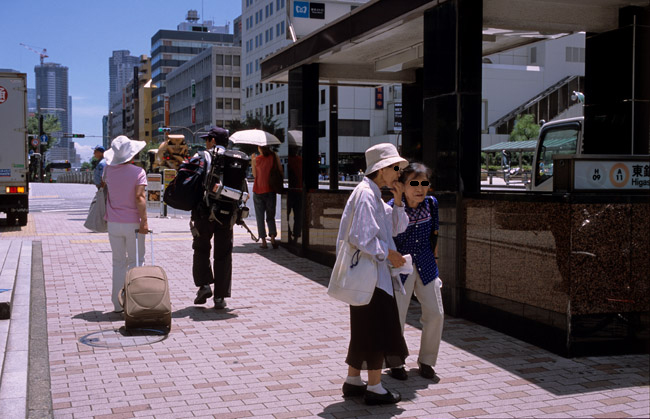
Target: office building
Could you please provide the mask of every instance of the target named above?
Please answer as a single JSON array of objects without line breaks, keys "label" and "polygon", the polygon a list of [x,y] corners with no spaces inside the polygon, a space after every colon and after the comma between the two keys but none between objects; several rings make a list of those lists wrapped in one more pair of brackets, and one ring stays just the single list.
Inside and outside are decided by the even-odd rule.
[{"label": "office building", "polygon": [[[169,99],[170,126],[173,133],[185,134],[187,142],[196,142],[194,138],[188,138],[191,130],[191,137],[195,137],[195,133],[213,125],[217,125],[228,128],[233,120],[239,121],[241,113],[241,84],[240,79],[241,71],[240,58],[241,48],[237,46],[213,46],[208,48],[189,61],[167,74],[166,82]],[[177,127],[183,127],[188,129],[182,129]]]},{"label": "office building", "polygon": [[[57,117],[61,127],[61,131],[65,133],[71,132],[70,121],[68,117],[69,111],[68,78],[68,67],[53,63],[43,63],[45,64],[35,66],[35,81],[37,100],[37,108],[40,107],[42,115],[53,115]],[[65,142],[67,139],[62,138],[61,141]]]},{"label": "office building", "polygon": [[198,15],[196,11],[190,10],[185,21],[178,25],[177,30],[159,30],[151,39],[151,59],[152,81],[156,87],[152,94],[152,118],[153,140],[159,142],[163,140],[163,133],[158,132],[158,128],[169,125],[169,107],[165,108],[166,92],[166,78],[169,73],[194,57],[210,46],[233,46],[233,35],[227,33],[229,26],[214,26],[212,21],[198,22]]},{"label": "office building", "polygon": [[125,134],[130,138],[137,140],[151,142],[152,136],[151,103],[151,95],[153,90],[151,76],[151,66],[149,57],[146,55],[141,55],[139,67],[134,67],[132,77],[125,87],[125,121],[126,129]]},{"label": "office building", "polygon": [[[317,9],[302,10],[300,4],[283,0],[263,1],[244,0],[242,18],[242,117],[273,118],[285,133],[290,129],[300,129],[300,127],[290,127],[287,84],[260,83],[260,64],[267,56],[292,43],[294,38],[298,39],[350,12],[367,1],[339,1],[333,0],[321,3]],[[384,142],[398,143],[399,115],[401,108],[401,86],[384,85],[379,90],[372,87],[336,87],[338,111],[338,136],[340,173],[355,174],[365,166],[364,151],[373,144]],[[330,109],[330,88],[321,85],[319,93],[319,152],[323,170],[329,165]],[[281,156],[287,156],[286,142],[280,149]],[[287,10],[292,4],[294,9]]]},{"label": "office building", "polygon": [[124,103],[123,92],[124,94],[124,87],[133,76],[133,68],[139,66],[140,62],[140,57],[130,55],[130,50],[117,50],[112,52],[112,56],[109,59],[109,78],[108,111],[109,136],[111,139],[121,134],[125,134],[125,124],[123,119]]}]

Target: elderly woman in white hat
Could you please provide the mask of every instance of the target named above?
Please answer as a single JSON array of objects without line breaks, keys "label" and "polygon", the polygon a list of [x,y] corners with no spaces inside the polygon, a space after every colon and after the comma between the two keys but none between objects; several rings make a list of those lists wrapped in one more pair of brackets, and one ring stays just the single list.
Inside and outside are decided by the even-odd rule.
[{"label": "elderly woman in white hat", "polygon": [[[404,231],[409,223],[402,204],[403,185],[398,182],[400,170],[408,165],[407,161],[399,155],[394,145],[384,143],[373,146],[365,152],[367,167],[365,179],[355,188],[359,190],[355,207],[348,201],[341,220],[338,241],[344,239],[349,228],[349,242],[362,252],[368,254],[377,262],[378,278],[374,293],[368,305],[350,307],[351,337],[346,362],[348,366],[348,375],[342,389],[344,397],[363,396],[365,403],[371,405],[396,403],[402,399],[399,393],[388,391],[382,387],[381,370],[384,365],[389,368],[402,366],[409,353],[401,331],[398,310],[394,296],[390,267],[400,268],[406,261],[397,250],[392,237]],[[388,187],[396,199],[394,208],[389,206],[380,198],[382,187]],[[368,383],[364,383],[360,375],[361,369],[368,370]]]},{"label": "elderly woman in white hat", "polygon": [[135,156],[145,147],[146,142],[132,140],[125,136],[118,136],[111,142],[111,148],[103,153],[108,165],[104,171],[104,179],[108,192],[106,210],[106,217],[113,264],[112,277],[112,300],[115,312],[123,312],[117,296],[124,285],[127,270],[136,266],[136,228],[143,234],[138,234],[139,259],[142,263],[144,256],[144,236],[148,231],[145,188],[147,184],[146,172],[141,168],[133,164]]}]

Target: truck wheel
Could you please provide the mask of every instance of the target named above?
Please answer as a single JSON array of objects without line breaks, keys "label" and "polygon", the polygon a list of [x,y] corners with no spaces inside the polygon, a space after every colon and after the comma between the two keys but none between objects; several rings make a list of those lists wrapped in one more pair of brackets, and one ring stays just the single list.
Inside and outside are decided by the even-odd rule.
[{"label": "truck wheel", "polygon": [[19,226],[23,226],[27,225],[28,218],[28,214],[26,213],[21,213],[16,216],[17,223]]}]

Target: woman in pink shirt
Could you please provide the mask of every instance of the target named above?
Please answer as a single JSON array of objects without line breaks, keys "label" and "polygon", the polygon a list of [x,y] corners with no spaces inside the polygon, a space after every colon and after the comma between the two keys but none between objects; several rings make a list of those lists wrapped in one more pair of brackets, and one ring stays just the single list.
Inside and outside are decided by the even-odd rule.
[{"label": "woman in pink shirt", "polygon": [[144,148],[147,142],[130,140],[127,136],[118,136],[112,141],[110,149],[106,151],[104,155],[108,164],[104,171],[104,179],[108,192],[106,208],[106,218],[108,226],[109,241],[111,246],[113,266],[112,275],[112,300],[115,313],[124,311],[119,303],[118,296],[124,285],[127,270],[136,266],[136,228],[141,234],[137,235],[139,251],[139,260],[141,265],[144,259],[144,236],[148,231],[145,189],[147,182],[146,175],[143,169],[133,164],[135,156]]}]

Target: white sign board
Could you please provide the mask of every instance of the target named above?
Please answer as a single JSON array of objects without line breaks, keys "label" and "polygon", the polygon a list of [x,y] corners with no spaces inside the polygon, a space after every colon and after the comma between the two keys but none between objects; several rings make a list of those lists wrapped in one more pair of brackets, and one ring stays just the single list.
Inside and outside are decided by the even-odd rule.
[{"label": "white sign board", "polygon": [[631,162],[615,161],[575,161],[574,176],[574,189],[591,190],[597,189],[618,190],[636,190],[643,189],[650,190],[650,162],[635,161]]},{"label": "white sign board", "polygon": [[158,209],[161,203],[162,175],[157,173],[148,173],[147,176],[147,183],[146,189],[147,203],[147,207],[151,209]]}]

